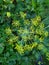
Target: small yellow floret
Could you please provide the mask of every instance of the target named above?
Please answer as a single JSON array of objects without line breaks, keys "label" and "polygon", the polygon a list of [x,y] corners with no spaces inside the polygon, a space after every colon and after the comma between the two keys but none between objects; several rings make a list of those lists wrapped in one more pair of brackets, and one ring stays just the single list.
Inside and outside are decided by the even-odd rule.
[{"label": "small yellow floret", "polygon": [[45,31],[45,35],[47,38],[48,34],[48,31]]},{"label": "small yellow floret", "polygon": [[7,17],[10,17],[11,15],[11,13],[9,12],[7,12]]}]

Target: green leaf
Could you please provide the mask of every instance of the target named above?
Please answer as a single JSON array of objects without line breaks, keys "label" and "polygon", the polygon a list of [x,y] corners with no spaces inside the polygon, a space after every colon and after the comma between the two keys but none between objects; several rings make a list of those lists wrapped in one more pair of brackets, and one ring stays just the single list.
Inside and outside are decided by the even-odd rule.
[{"label": "green leaf", "polygon": [[0,43],[0,54],[3,52],[4,48]]}]

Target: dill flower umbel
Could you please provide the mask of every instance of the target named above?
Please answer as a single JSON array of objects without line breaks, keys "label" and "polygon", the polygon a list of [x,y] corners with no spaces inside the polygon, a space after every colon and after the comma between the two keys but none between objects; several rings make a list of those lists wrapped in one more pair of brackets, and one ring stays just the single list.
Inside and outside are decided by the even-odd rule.
[{"label": "dill flower umbel", "polygon": [[48,31],[44,31],[46,32],[44,33],[46,38],[48,35]]},{"label": "dill flower umbel", "polygon": [[[12,41],[14,42],[14,41],[17,42],[17,43],[15,43],[16,44],[15,49],[18,51],[18,53],[23,54],[27,51],[29,52],[29,51],[32,51],[35,48],[39,49],[40,51],[42,50],[44,53],[47,53],[45,51],[47,51],[47,49],[45,47],[44,44],[42,44],[44,42],[45,37],[47,37],[48,36],[48,31],[45,31],[44,27],[45,27],[45,24],[43,22],[41,22],[41,17],[40,16],[37,16],[29,21],[28,19],[26,19],[23,21],[23,26],[20,26],[20,22],[18,20],[16,20],[12,22],[12,25],[14,28],[16,28],[17,31],[18,37],[21,37],[19,39],[18,38],[17,39],[15,38]],[[20,45],[18,44],[18,41],[20,41]],[[25,14],[21,12],[20,14],[22,13],[22,14]],[[45,50],[42,49],[45,48]],[[21,39],[19,40],[19,39]],[[16,40],[18,40],[16,41]],[[14,40],[15,39],[15,40]],[[24,45],[23,44],[24,44]]]},{"label": "dill flower umbel", "polygon": [[16,44],[15,48],[20,54],[24,54],[26,51],[30,51],[34,48],[37,47],[37,43],[35,41],[34,43],[27,45],[29,44],[25,44],[25,46],[22,46],[18,44]]},{"label": "dill flower umbel", "polygon": [[24,51],[23,46],[16,44],[15,50],[16,49],[20,54],[24,54]]},{"label": "dill flower umbel", "polygon": [[21,17],[24,18],[26,17],[26,13],[22,12],[20,12]]},{"label": "dill flower umbel", "polygon": [[12,26],[15,27],[19,27],[20,25],[19,21],[17,20],[13,20],[12,22]]},{"label": "dill flower umbel", "polygon": [[34,26],[38,26],[41,20],[41,17],[40,16],[36,16],[36,18],[32,19],[31,19]]},{"label": "dill flower umbel", "polygon": [[12,32],[10,28],[6,28],[5,31],[7,35],[13,34],[12,33]]}]

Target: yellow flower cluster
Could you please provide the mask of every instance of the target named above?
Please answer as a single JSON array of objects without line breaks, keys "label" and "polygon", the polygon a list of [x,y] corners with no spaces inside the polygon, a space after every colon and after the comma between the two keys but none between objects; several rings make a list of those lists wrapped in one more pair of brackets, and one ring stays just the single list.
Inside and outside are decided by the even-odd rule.
[{"label": "yellow flower cluster", "polygon": [[15,49],[21,54],[25,53],[24,52],[23,46],[16,44],[16,45]]},{"label": "yellow flower cluster", "polygon": [[7,35],[10,35],[12,32],[10,28],[6,28],[5,31]]},{"label": "yellow flower cluster", "polygon": [[41,17],[40,16],[36,16],[36,18],[32,19],[32,22],[34,26],[38,26],[40,21],[41,21]]},{"label": "yellow flower cluster", "polygon": [[[15,34],[18,34],[17,36],[14,35],[15,37],[9,38],[8,43],[12,43],[14,45],[13,43],[15,42],[16,45],[15,48],[20,54],[24,54],[26,51],[31,51],[34,48],[38,46],[38,49],[41,50],[44,48],[44,45],[42,44],[42,42],[44,42],[44,39],[48,36],[48,31],[45,30],[44,27],[46,26],[44,24],[43,22],[41,22],[41,17],[40,16],[37,16],[29,21],[28,19],[24,19],[24,21],[23,21],[23,26],[21,26],[21,24],[19,20],[14,20],[12,22],[13,31],[16,30],[16,33]],[[6,34],[10,35],[11,34],[11,29],[6,29]],[[20,12],[20,14],[22,18],[25,18],[26,14],[22,12]],[[17,44],[20,41],[20,45],[19,44]],[[44,50],[44,53],[46,49]],[[25,44],[23,45],[23,43]],[[28,45],[27,43],[29,43]],[[22,43],[22,46],[21,43]],[[21,42],[21,41],[23,41]],[[32,42],[34,42],[32,43]],[[22,14],[23,14],[23,15]],[[8,31],[9,30],[9,31]],[[7,31],[8,31],[8,32]],[[31,44],[30,43],[31,43]],[[38,43],[39,43],[39,44]],[[41,43],[41,44],[40,43]]]},{"label": "yellow flower cluster", "polygon": [[46,32],[44,33],[47,38],[48,35],[48,31],[44,31]]},{"label": "yellow flower cluster", "polygon": [[35,41],[34,43],[27,45],[29,44],[25,44],[25,46],[20,46],[22,45],[16,44],[15,50],[16,49],[20,54],[24,54],[26,51],[30,51],[34,48],[37,47],[37,43]]},{"label": "yellow flower cluster", "polygon": [[11,16],[11,13],[9,12],[6,13],[8,18],[9,17]]},{"label": "yellow flower cluster", "polygon": [[17,20],[13,20],[12,23],[13,27],[19,27],[20,25],[19,21]]},{"label": "yellow flower cluster", "polygon": [[38,49],[41,50],[45,47],[44,46],[41,42],[38,46]]},{"label": "yellow flower cluster", "polygon": [[10,44],[14,44],[12,43],[18,41],[19,37],[17,36],[11,36],[8,40],[9,45]]},{"label": "yellow flower cluster", "polygon": [[26,17],[26,13],[22,12],[20,12],[21,17],[24,18]]},{"label": "yellow flower cluster", "polygon": [[28,20],[24,20],[24,25],[30,25],[30,21],[27,19]]}]

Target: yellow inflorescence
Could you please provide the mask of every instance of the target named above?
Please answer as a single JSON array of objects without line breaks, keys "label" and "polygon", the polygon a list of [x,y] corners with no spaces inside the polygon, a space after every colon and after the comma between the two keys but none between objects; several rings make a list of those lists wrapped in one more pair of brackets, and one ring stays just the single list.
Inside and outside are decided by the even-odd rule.
[{"label": "yellow inflorescence", "polygon": [[41,21],[41,17],[40,16],[36,16],[37,20],[37,21]]},{"label": "yellow inflorescence", "polygon": [[[25,19],[23,23],[24,23],[24,27],[20,26],[21,25],[19,21],[17,20],[13,20],[12,22],[12,26],[15,28],[16,27],[18,35],[18,37],[16,38],[14,37],[9,39],[8,42],[10,43],[15,42],[16,45],[15,48],[20,54],[23,54],[27,51],[31,51],[32,49],[37,47],[38,45],[38,49],[41,50],[43,49],[44,45],[43,44],[39,44],[37,43],[42,43],[44,41],[45,37],[49,36],[48,35],[48,31],[45,31],[44,27],[45,27],[44,23],[42,22],[41,21],[41,17],[39,16],[34,17],[36,18],[31,19],[31,21],[30,21],[27,19]],[[19,39],[18,40],[19,34],[22,40],[23,40],[25,45],[22,44],[22,46],[20,42],[20,46],[18,43]],[[26,14],[22,12],[20,12],[21,17],[24,18],[25,18]],[[6,28],[6,33],[9,34],[11,33],[11,30],[9,29],[7,29]],[[34,43],[28,44],[27,44],[27,41],[32,41]],[[8,30],[10,31],[8,32],[7,33]],[[23,16],[21,15],[24,14]],[[26,27],[25,28],[25,26],[26,26]],[[17,42],[17,43],[16,44],[16,42]]]},{"label": "yellow inflorescence", "polygon": [[9,12],[7,12],[7,17],[10,17],[11,15],[11,13]]},{"label": "yellow inflorescence", "polygon": [[44,31],[46,32],[44,33],[47,38],[48,35],[48,31]]},{"label": "yellow inflorescence", "polygon": [[21,17],[24,18],[26,17],[26,13],[22,12],[20,12]]},{"label": "yellow inflorescence", "polygon": [[43,42],[44,38],[42,37],[39,38],[40,42]]},{"label": "yellow inflorescence", "polygon": [[14,27],[19,27],[20,25],[19,21],[18,20],[14,20],[13,19],[12,24]]},{"label": "yellow inflorescence", "polygon": [[7,35],[10,35],[12,32],[10,28],[6,28],[5,31]]},{"label": "yellow inflorescence", "polygon": [[45,26],[43,22],[41,23],[39,24],[41,25],[39,25],[42,30]]},{"label": "yellow inflorescence", "polygon": [[15,49],[21,54],[25,53],[24,52],[23,46],[16,44],[16,45]]},{"label": "yellow inflorescence", "polygon": [[12,43],[18,41],[19,37],[17,36],[13,36],[9,38],[8,43],[10,44],[14,44]]},{"label": "yellow inflorescence", "polygon": [[36,16],[36,18],[32,19],[32,22],[34,26],[38,26],[41,20],[41,17],[40,16]]},{"label": "yellow inflorescence", "polygon": [[30,51],[37,46],[37,43],[35,42],[29,45],[27,44],[24,46],[20,46],[22,45],[16,44],[15,50],[16,49],[20,54],[24,54],[26,50],[27,51]]},{"label": "yellow inflorescence", "polygon": [[44,45],[40,43],[38,46],[38,49],[41,50],[44,48]]}]

